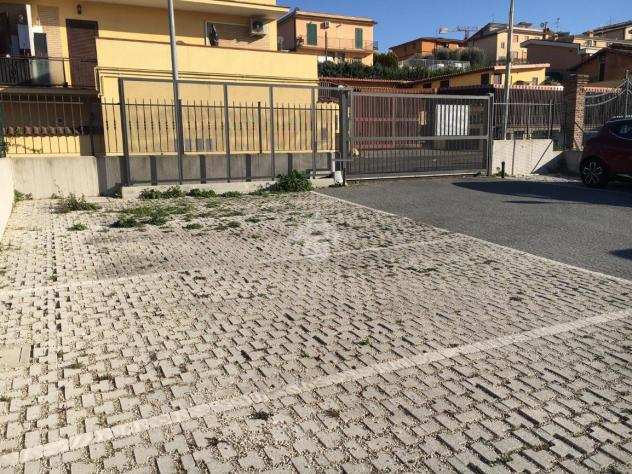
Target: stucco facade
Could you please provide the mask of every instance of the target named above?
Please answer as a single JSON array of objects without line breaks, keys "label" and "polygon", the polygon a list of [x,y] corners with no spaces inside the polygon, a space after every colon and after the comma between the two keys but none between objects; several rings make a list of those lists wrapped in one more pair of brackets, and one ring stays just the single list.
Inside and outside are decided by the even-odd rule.
[{"label": "stucco facade", "polygon": [[289,50],[302,55],[316,56],[319,61],[358,61],[368,65],[373,65],[373,54],[377,46],[374,39],[374,27],[376,22],[369,18],[328,14],[295,10],[278,21],[279,46],[283,49]]},{"label": "stucco facade", "polygon": [[413,56],[420,55],[423,57],[430,56],[434,56],[437,50],[443,48],[452,50],[460,48],[464,46],[465,42],[461,40],[444,38],[421,37],[405,43],[391,47],[390,49],[400,62]]},{"label": "stucco facade", "polygon": [[[505,69],[502,65],[470,71],[431,78],[419,81],[415,81],[415,88],[422,89],[435,89],[476,86],[494,84],[504,84],[505,74]],[[531,84],[535,85],[540,84],[545,80],[548,64],[534,64],[532,65],[514,65],[511,74],[511,84]]]},{"label": "stucco facade", "polygon": [[[508,36],[508,26],[505,24],[490,23],[466,40],[468,46],[479,48],[483,50],[490,61],[501,61],[506,59],[509,41]],[[534,39],[542,39],[544,30],[525,26],[519,24],[515,26],[512,38],[512,57],[514,61],[521,62],[527,62],[527,50],[520,44],[526,41]]]}]

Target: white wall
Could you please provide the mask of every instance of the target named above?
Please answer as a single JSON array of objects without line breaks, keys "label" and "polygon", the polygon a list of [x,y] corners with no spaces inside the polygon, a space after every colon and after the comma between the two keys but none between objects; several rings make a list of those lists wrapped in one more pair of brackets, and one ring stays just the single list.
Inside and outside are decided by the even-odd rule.
[{"label": "white wall", "polygon": [[516,176],[545,172],[558,165],[562,152],[554,150],[553,141],[546,139],[532,139],[528,140],[495,140],[494,144],[492,166],[492,174],[500,173],[502,161],[505,165],[506,174]]},{"label": "white wall", "polygon": [[12,211],[14,199],[14,186],[12,161],[7,158],[0,158],[0,239],[3,235],[10,215]]},{"label": "white wall", "polygon": [[10,159],[13,163],[13,169],[15,188],[24,193],[31,193],[34,199],[49,199],[53,194],[60,195],[67,195],[71,193],[81,196],[91,197],[99,195],[99,182],[97,170],[97,161],[95,157],[72,156],[42,156],[14,157]]}]

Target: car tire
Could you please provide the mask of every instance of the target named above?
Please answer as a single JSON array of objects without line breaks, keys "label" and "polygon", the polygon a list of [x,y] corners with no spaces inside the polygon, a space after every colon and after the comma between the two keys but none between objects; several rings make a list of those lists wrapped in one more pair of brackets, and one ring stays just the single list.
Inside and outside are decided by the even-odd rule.
[{"label": "car tire", "polygon": [[602,160],[593,156],[592,158],[588,158],[583,161],[580,166],[580,173],[582,181],[586,186],[593,188],[602,188],[606,186],[610,179],[608,169]]}]

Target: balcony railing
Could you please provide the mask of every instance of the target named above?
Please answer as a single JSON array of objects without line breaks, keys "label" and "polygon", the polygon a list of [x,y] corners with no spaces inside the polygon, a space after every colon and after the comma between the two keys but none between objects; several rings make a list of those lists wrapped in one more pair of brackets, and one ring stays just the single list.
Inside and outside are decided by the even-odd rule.
[{"label": "balcony railing", "polygon": [[378,43],[375,41],[365,41],[359,42],[352,38],[334,38],[322,36],[318,36],[316,42],[309,42],[307,39],[299,38],[299,47],[325,49],[345,51],[374,51],[378,49]]},{"label": "balcony railing", "polygon": [[94,70],[97,64],[96,60],[60,58],[18,57],[5,57],[0,59],[0,85],[30,87],[70,87],[84,89],[95,89],[95,79]]}]

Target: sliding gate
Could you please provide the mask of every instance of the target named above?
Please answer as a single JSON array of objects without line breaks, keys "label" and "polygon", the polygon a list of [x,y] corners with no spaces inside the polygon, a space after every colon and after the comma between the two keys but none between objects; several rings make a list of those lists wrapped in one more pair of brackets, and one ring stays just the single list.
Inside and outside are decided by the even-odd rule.
[{"label": "sliding gate", "polygon": [[346,165],[347,176],[352,179],[375,177],[435,174],[471,174],[487,172],[491,164],[492,140],[491,96],[467,96],[350,92],[349,150]]}]

